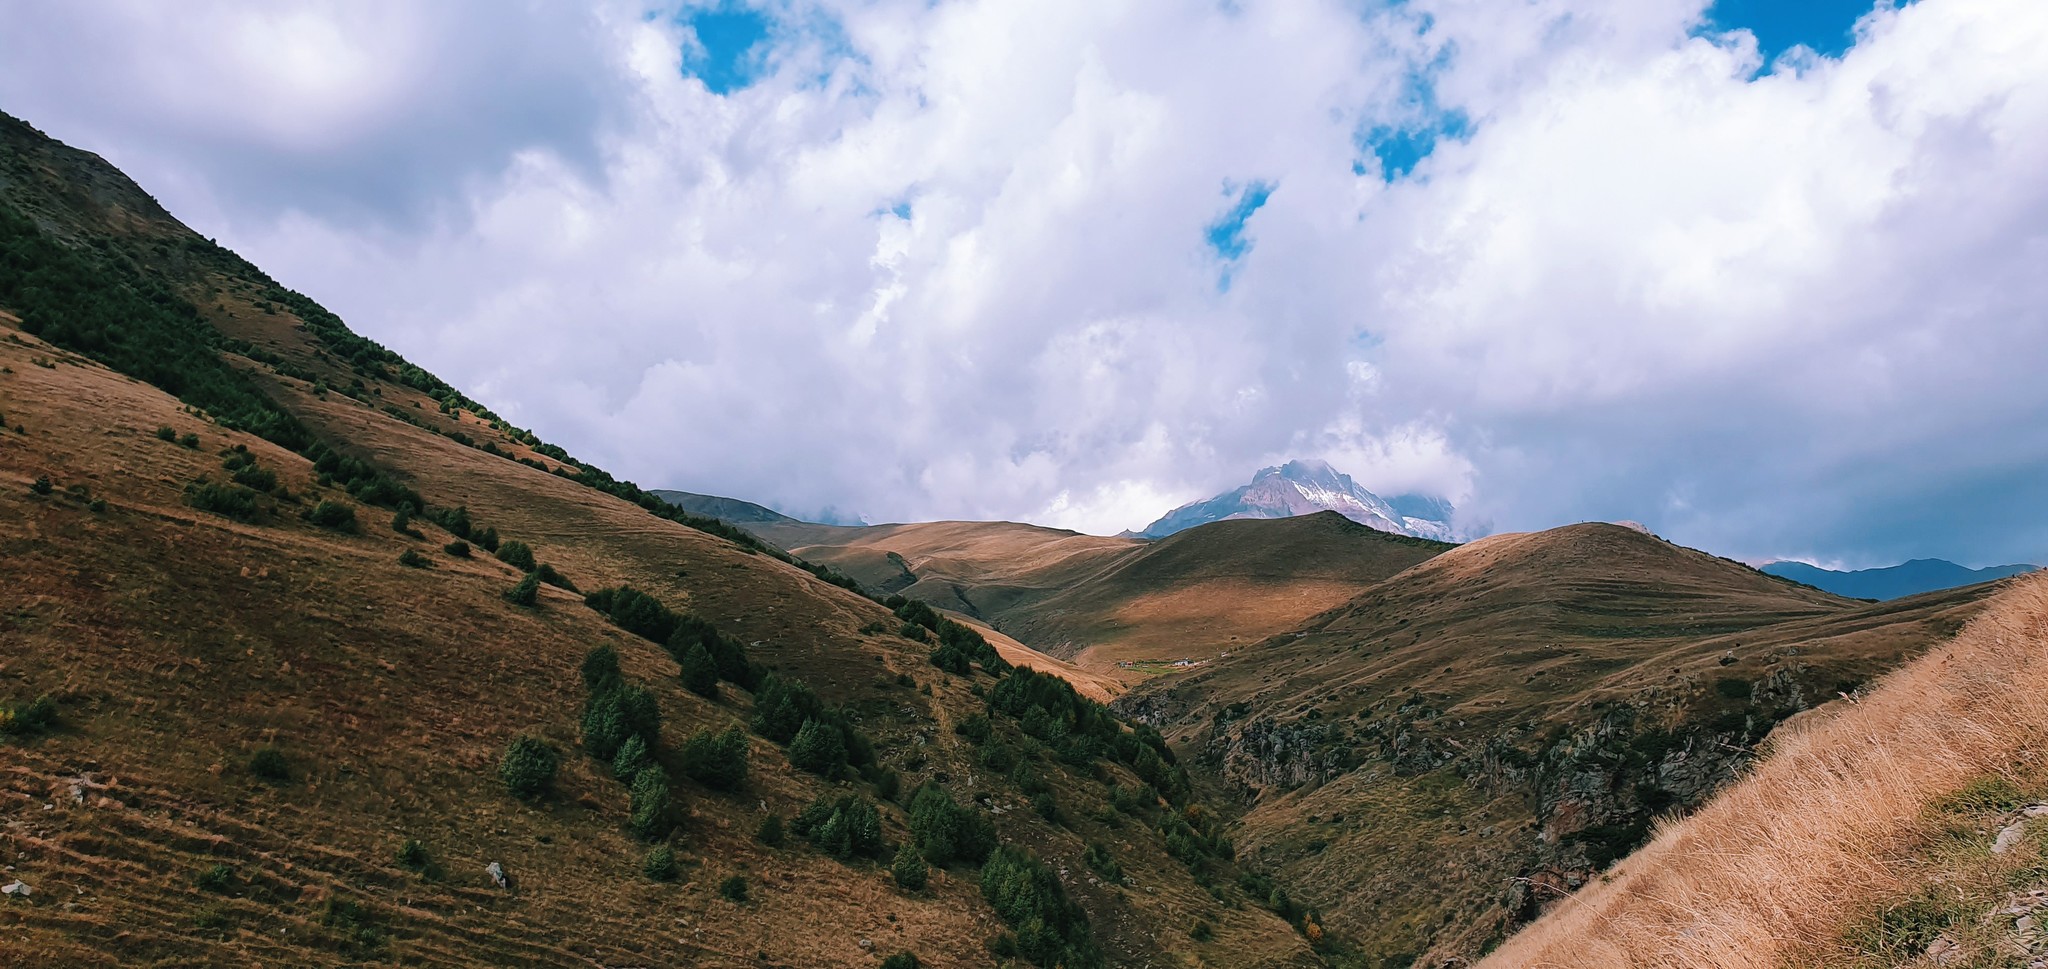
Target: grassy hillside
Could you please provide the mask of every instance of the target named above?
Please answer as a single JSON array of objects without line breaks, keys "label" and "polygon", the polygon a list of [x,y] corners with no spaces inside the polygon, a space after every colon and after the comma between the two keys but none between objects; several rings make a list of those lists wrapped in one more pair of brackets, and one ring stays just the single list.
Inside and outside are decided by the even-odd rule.
[{"label": "grassy hillside", "polygon": [[1301,627],[1188,674],[1147,683],[1117,701],[1117,707],[1164,730],[1219,798],[1243,805],[1231,830],[1246,866],[1271,875],[1364,965],[1434,964],[1475,955],[1640,843],[1658,813],[1697,806],[1737,775],[1748,749],[1785,718],[1860,685],[1955,631],[1976,609],[1982,587],[1873,606],[1839,599],[1617,526],[1580,525],[1529,535],[1498,536],[1444,553],[1380,583]]},{"label": "grassy hillside", "polygon": [[981,619],[1033,648],[1068,659],[1081,667],[1131,684],[1170,669],[1176,659],[1202,661],[1250,644],[1347,601],[1360,590],[1453,546],[1379,532],[1330,512],[1288,519],[1223,521],[1188,530],[1156,542],[1095,536],[1014,523],[949,522],[857,528],[778,524],[754,527],[756,532],[809,558],[838,568],[868,584]]},{"label": "grassy hillside", "polygon": [[[870,967],[908,951],[924,965],[1312,965],[1299,932],[1236,889],[1236,867],[1171,756],[1053,678],[1020,672],[938,617],[875,602],[838,576],[669,505],[522,431],[181,226],[116,170],[0,115],[0,451],[0,809],[7,876],[30,890],[0,897],[0,964],[661,964]],[[541,780],[542,746],[560,759],[551,784]]]},{"label": "grassy hillside", "polygon": [[1698,969],[1785,965],[1842,967],[1919,966],[1990,967],[2035,965],[2048,947],[2041,930],[2048,899],[2048,775],[2042,759],[2042,738],[2048,735],[2048,578],[2015,579],[1953,642],[1886,677],[1852,704],[1832,704],[1779,731],[1756,770],[1692,817],[1662,826],[1650,845],[1510,941],[1480,966],[1594,969],[1652,964]]}]

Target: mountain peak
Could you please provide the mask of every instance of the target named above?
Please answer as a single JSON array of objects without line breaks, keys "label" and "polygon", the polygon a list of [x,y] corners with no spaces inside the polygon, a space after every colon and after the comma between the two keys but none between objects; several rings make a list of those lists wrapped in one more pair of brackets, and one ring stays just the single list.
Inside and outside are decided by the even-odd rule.
[{"label": "mountain peak", "polygon": [[1137,534],[1143,537],[1161,538],[1195,526],[1221,520],[1252,518],[1283,518],[1332,510],[1354,521],[1386,532],[1442,540],[1453,540],[1450,504],[1440,498],[1407,494],[1390,502],[1357,485],[1353,479],[1321,459],[1297,459],[1258,471],[1249,484],[1217,496],[1176,508]]}]

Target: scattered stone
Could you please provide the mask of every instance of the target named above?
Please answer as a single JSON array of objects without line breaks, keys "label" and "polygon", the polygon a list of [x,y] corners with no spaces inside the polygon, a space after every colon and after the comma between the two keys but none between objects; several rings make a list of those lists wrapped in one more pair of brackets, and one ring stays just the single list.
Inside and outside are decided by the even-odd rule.
[{"label": "scattered stone", "polygon": [[2016,819],[1999,831],[1991,848],[1992,854],[2004,854],[2017,844],[2028,821],[2048,814],[2048,804],[2035,804],[2024,808]]},{"label": "scattered stone", "polygon": [[1734,652],[1731,650],[1724,653],[1718,660],[1718,664],[1722,666],[1734,665],[1738,661]]},{"label": "scattered stone", "polygon": [[0,894],[25,898],[31,897],[32,891],[29,885],[17,879],[4,886],[0,886]]},{"label": "scattered stone", "polygon": [[486,866],[486,872],[491,878],[497,887],[509,890],[509,879],[502,865],[498,861],[493,861]]},{"label": "scattered stone", "polygon": [[858,946],[865,952],[872,952],[875,947],[875,943],[871,939],[863,938],[859,940]]},{"label": "scattered stone", "polygon": [[1925,957],[1938,967],[1952,964],[1962,956],[1962,950],[1955,940],[1944,934],[1937,937],[1929,946]]}]

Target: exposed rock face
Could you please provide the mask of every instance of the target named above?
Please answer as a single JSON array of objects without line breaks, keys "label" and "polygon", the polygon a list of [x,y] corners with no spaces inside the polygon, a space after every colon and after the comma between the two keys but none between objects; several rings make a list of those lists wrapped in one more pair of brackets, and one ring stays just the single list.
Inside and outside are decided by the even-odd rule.
[{"label": "exposed rock face", "polygon": [[1228,730],[1229,720],[1220,721],[1201,755],[1250,802],[1269,790],[1290,790],[1307,785],[1318,785],[1354,766],[1354,758],[1345,730],[1337,723],[1311,719],[1281,722],[1269,717],[1257,717]]},{"label": "exposed rock face", "polygon": [[[1254,713],[1247,703],[1219,709],[1191,741],[1203,766],[1233,789],[1248,808],[1290,791],[1327,784],[1350,771],[1375,764],[1405,778],[1448,769],[1488,795],[1522,799],[1532,816],[1520,866],[1500,898],[1510,924],[1526,921],[1641,844],[1659,814],[1696,807],[1738,776],[1755,746],[1779,721],[1806,707],[1814,690],[1797,661],[1778,665],[1755,681],[1726,680],[1707,690],[1695,681],[1677,689],[1645,691],[1562,733],[1535,735],[1518,726],[1475,738],[1456,719],[1418,698],[1391,710],[1350,718],[1325,718],[1315,713],[1290,720]],[[1174,692],[1124,698],[1118,711],[1140,722],[1164,726],[1196,716]]]}]

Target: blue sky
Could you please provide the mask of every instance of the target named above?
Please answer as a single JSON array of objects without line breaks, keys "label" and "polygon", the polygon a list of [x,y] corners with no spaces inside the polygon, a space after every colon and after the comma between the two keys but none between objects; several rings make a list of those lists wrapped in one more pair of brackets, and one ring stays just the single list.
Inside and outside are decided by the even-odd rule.
[{"label": "blue sky", "polygon": [[1761,54],[1769,62],[1795,45],[1804,45],[1823,55],[1840,56],[1853,42],[1852,29],[1856,21],[1875,7],[1873,0],[1716,0],[1707,13],[1711,21],[1723,29],[1746,28],[1756,36]]},{"label": "blue sky", "polygon": [[[569,5],[303,3],[287,15],[245,0],[193,0],[175,5],[0,5],[0,107],[125,169],[182,218],[525,427],[641,484],[739,496],[803,515],[833,507],[876,520],[1000,518],[1115,533],[1292,458],[1323,458],[1381,494],[1440,493],[1475,532],[1632,518],[1677,541],[1744,559],[1796,557],[1856,568],[1933,555],[1977,566],[2048,558],[2048,154],[2048,7],[2039,0],[1926,0],[1878,11],[1862,44],[1847,33],[1869,3],[1744,0],[1703,0],[1085,2],[1015,4],[936,0],[648,5],[638,0]],[[1739,27],[1758,35],[1762,66],[1700,34]],[[1796,43],[1821,55],[1774,65]]]},{"label": "blue sky", "polygon": [[728,2],[690,11],[682,17],[698,43],[684,54],[682,71],[701,80],[711,93],[724,95],[748,86],[763,70],[771,22],[765,13],[744,4]]}]

